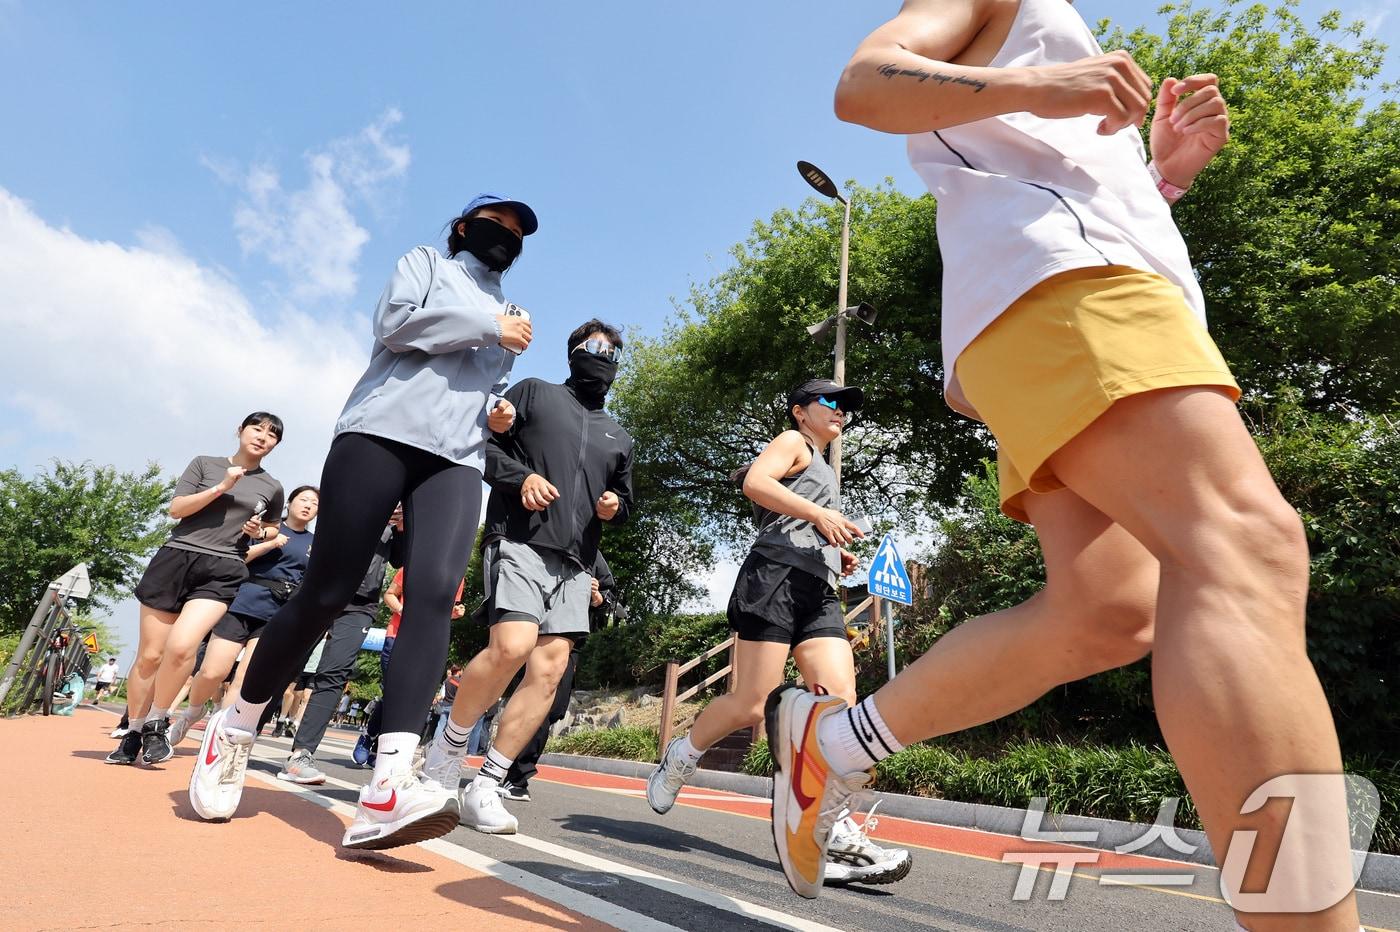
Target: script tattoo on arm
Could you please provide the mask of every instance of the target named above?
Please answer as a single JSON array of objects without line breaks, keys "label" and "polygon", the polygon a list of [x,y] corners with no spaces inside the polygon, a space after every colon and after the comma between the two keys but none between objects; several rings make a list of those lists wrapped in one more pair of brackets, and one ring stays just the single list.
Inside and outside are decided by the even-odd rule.
[{"label": "script tattoo on arm", "polygon": [[941,85],[952,84],[972,87],[974,93],[978,93],[987,87],[987,82],[962,76],[958,76],[936,71],[929,71],[918,68],[905,68],[893,63],[887,63],[878,67],[878,73],[889,80],[899,77],[907,77],[915,79],[920,83],[928,81],[933,81]]}]

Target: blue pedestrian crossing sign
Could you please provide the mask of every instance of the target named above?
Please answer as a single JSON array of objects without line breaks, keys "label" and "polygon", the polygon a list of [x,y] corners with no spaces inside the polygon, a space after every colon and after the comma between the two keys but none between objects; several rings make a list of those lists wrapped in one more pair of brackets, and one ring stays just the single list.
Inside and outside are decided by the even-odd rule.
[{"label": "blue pedestrian crossing sign", "polygon": [[868,578],[868,590],[870,594],[904,604],[912,604],[913,596],[911,581],[891,533],[886,533],[883,538],[870,567]]}]

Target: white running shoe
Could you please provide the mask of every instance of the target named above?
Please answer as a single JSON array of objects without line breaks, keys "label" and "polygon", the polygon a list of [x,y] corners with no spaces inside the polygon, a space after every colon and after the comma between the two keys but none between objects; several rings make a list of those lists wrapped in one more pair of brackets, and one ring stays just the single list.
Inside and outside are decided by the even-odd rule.
[{"label": "white running shoe", "polygon": [[201,705],[196,716],[192,718],[188,717],[188,712],[174,715],[171,719],[167,735],[167,739],[172,748],[177,747],[184,739],[193,725],[204,718],[206,713],[206,708]]},{"label": "white running shoe", "polygon": [[115,739],[120,739],[126,734],[129,729],[121,727],[117,727],[109,735],[110,738]]},{"label": "white running shoe", "polygon": [[361,788],[355,818],[345,832],[342,843],[344,847],[359,850],[379,850],[412,844],[440,837],[455,829],[459,821],[459,805],[455,794],[430,781],[422,780],[412,772],[403,772],[390,775]]},{"label": "white running shoe", "polygon": [[460,784],[463,756],[455,756],[448,753],[435,742],[430,745],[422,763],[421,772],[424,779],[433,781],[442,787],[455,794]]},{"label": "white running shoe", "polygon": [[504,808],[501,797],[497,792],[494,785],[483,785],[473,780],[462,792],[460,808],[462,824],[486,834],[516,834],[519,820]]},{"label": "white running shoe", "polygon": [[908,875],[912,867],[912,857],[906,849],[880,847],[869,838],[869,833],[874,831],[878,824],[875,814],[878,802],[871,809],[862,825],[857,825],[849,813],[834,824],[830,836],[825,867],[825,884],[840,885],[849,883],[886,884],[897,882]]},{"label": "white running shoe", "polygon": [[653,810],[659,814],[665,814],[673,807],[680,790],[695,772],[696,766],[687,762],[676,750],[678,743],[684,739],[677,737],[669,743],[656,770],[649,776],[647,784],[647,799]]},{"label": "white running shoe", "polygon": [[189,785],[189,800],[196,813],[204,820],[223,820],[231,818],[237,808],[241,795],[249,755],[256,736],[246,731],[225,729],[223,724],[228,710],[221,710],[210,719],[191,774]]}]

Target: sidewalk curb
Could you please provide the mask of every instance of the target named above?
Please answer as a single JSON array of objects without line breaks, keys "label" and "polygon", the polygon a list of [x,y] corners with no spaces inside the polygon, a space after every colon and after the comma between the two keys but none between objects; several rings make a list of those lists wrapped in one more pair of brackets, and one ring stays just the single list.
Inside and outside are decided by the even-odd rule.
[{"label": "sidewalk curb", "polygon": [[[1028,810],[876,791],[882,814],[946,826],[973,829],[1004,835],[1020,836]],[[1041,823],[1041,832],[1096,832],[1096,840],[1072,842],[1079,846],[1109,850],[1138,841],[1151,829],[1151,825],[1046,812]],[[547,765],[642,779],[650,775],[656,764],[616,759],[547,753],[540,760]],[[688,784],[700,788],[732,792],[762,798],[772,798],[772,779],[745,774],[699,769]],[[1372,892],[1400,894],[1400,856],[1369,852],[1357,887]],[[1176,829],[1176,836],[1196,849],[1185,855],[1157,839],[1132,853],[1215,867],[1209,843],[1201,831]]]}]

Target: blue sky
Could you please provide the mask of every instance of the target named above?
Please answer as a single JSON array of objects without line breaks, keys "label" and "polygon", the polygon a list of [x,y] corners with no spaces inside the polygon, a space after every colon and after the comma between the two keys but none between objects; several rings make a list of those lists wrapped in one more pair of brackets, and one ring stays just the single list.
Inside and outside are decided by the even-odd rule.
[{"label": "blue sky", "polygon": [[[577,322],[595,315],[654,334],[689,287],[726,267],[728,247],[745,237],[753,221],[809,195],[793,166],[800,157],[868,185],[891,175],[902,190],[921,190],[904,158],[903,141],[837,122],[830,97],[839,69],[860,38],[895,10],[895,3],[517,4],[120,4],[0,1],[0,315],[11,343],[10,388],[0,400],[0,466],[30,471],[56,456],[135,467],[152,458],[174,473],[195,453],[232,452],[236,421],[254,407],[279,411],[288,422],[288,440],[266,463],[288,486],[315,480],[335,414],[366,356],[366,317],[396,258],[416,243],[440,241],[441,225],[479,190],[496,190],[530,201],[542,224],[505,284],[508,295],[535,315],[537,343],[517,364],[516,376],[564,377],[564,337]],[[1392,43],[1400,38],[1399,0],[1347,0],[1340,8]],[[1158,21],[1149,2],[1080,2],[1087,20],[1108,16],[1128,26]],[[1330,6],[1309,0],[1300,9],[1310,18]]]}]

